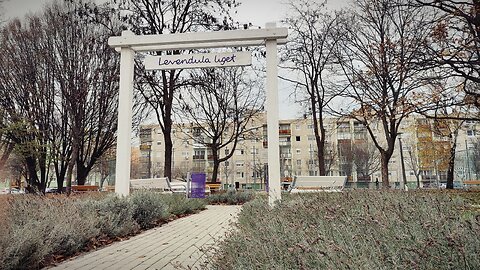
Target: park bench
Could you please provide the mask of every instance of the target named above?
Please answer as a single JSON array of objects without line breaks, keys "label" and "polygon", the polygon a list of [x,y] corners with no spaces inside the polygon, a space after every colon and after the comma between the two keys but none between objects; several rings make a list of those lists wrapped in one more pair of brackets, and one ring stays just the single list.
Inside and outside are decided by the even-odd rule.
[{"label": "park bench", "polygon": [[186,182],[175,180],[169,181],[168,177],[161,178],[137,179],[130,179],[130,188],[133,190],[146,189],[150,190],[154,190],[162,192],[173,193],[181,193],[186,194]]},{"label": "park bench", "polygon": [[178,180],[168,181],[168,177],[167,180],[167,184],[169,188],[169,190],[173,193],[181,193],[185,194],[187,191],[187,182],[185,182]]},{"label": "park bench", "polygon": [[70,187],[72,188],[72,192],[87,192],[98,191],[100,190],[99,186],[93,185],[77,185]]},{"label": "park bench", "polygon": [[289,188],[290,193],[313,192],[323,191],[332,192],[337,192],[342,191],[345,185],[347,179],[346,176],[295,176],[293,181]]},{"label": "park bench", "polygon": [[463,182],[465,188],[468,189],[480,189],[480,180],[467,180]]},{"label": "park bench", "polygon": [[208,191],[213,193],[219,191],[221,188],[221,184],[219,183],[206,183],[206,190],[208,190]]},{"label": "park bench", "polygon": [[168,182],[168,177],[163,177],[165,178],[159,178],[137,179],[131,179],[130,182],[130,186],[131,190],[138,190],[143,189],[154,190],[163,192],[168,191],[170,191],[169,180]]},{"label": "park bench", "polygon": [[103,187],[103,191],[110,192],[114,192],[115,190],[115,186],[108,185]]}]

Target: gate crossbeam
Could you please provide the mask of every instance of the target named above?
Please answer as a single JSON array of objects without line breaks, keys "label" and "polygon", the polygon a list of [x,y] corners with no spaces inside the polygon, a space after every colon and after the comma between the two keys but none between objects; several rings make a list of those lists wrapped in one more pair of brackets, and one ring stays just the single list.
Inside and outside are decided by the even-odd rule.
[{"label": "gate crossbeam", "polygon": [[179,33],[175,34],[147,35],[135,35],[130,31],[123,31],[121,36],[109,38],[108,43],[113,48],[127,47],[131,48],[135,51],[148,51],[175,50],[227,47],[240,47],[265,45],[265,40],[277,40],[277,44],[286,44],[285,38],[289,35],[287,28],[266,28],[264,29],[238,30],[225,31],[205,32]]}]

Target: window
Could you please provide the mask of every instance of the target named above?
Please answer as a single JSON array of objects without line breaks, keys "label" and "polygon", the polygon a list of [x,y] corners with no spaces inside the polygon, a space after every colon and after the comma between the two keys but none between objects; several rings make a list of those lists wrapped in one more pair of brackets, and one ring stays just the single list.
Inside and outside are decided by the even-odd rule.
[{"label": "window", "polygon": [[296,136],[296,140],[298,143],[301,139],[300,136]]},{"label": "window", "polygon": [[237,151],[237,155],[243,155],[244,154],[244,150],[242,149],[238,149]]},{"label": "window", "polygon": [[308,137],[308,141],[315,141],[315,136],[313,135],[309,135]]},{"label": "window", "polygon": [[300,130],[300,124],[296,124],[295,128],[296,130]]},{"label": "window", "polygon": [[244,172],[237,172],[236,174],[237,178],[244,178]]},{"label": "window", "polygon": [[313,129],[313,125],[311,124],[310,123],[307,127],[309,128],[307,129]]},{"label": "window", "polygon": [[157,145],[161,145],[161,141],[157,141]]},{"label": "window", "polygon": [[475,136],[475,131],[473,130],[467,130],[467,136]]},{"label": "window", "polygon": [[301,149],[296,149],[296,153],[299,154],[301,153]]},{"label": "window", "polygon": [[301,160],[299,160],[301,159],[297,160],[297,162],[296,162],[299,167],[301,164]]},{"label": "window", "polygon": [[243,167],[244,166],[244,162],[242,161],[237,161],[236,164],[237,167]]}]

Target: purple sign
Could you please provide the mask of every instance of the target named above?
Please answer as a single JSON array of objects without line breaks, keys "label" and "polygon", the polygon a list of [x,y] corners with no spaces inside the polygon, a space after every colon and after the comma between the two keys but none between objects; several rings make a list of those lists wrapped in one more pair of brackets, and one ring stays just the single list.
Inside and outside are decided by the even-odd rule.
[{"label": "purple sign", "polygon": [[190,198],[205,198],[206,175],[205,173],[204,173],[192,173],[191,176],[191,181]]}]

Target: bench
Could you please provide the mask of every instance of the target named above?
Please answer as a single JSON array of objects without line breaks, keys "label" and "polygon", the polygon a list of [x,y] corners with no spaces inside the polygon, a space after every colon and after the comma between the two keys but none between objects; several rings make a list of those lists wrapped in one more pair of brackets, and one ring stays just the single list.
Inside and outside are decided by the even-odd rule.
[{"label": "bench", "polygon": [[290,193],[313,192],[323,191],[332,192],[337,192],[342,191],[345,185],[347,178],[346,176],[295,176],[293,181],[289,188]]},{"label": "bench", "polygon": [[480,180],[465,180],[467,181],[463,181],[463,183],[466,189],[480,189]]},{"label": "bench", "polygon": [[104,186],[103,189],[103,191],[110,192],[114,192],[115,190],[115,186],[113,186],[107,185],[109,186]]},{"label": "bench", "polygon": [[98,191],[100,190],[99,186],[93,185],[73,185],[75,186],[71,186],[72,192],[87,192]]},{"label": "bench", "polygon": [[170,181],[167,176],[162,178],[137,179],[130,179],[130,188],[133,190],[145,189],[171,193],[181,193],[186,194],[186,182],[176,180]]},{"label": "bench", "polygon": [[138,179],[131,179],[130,182],[130,188],[133,190],[138,190],[143,189],[163,191],[169,191],[170,189],[169,184],[168,177],[163,177],[165,178],[158,178]]},{"label": "bench", "polygon": [[206,190],[209,190],[211,192],[216,192],[220,190],[221,188],[221,183],[206,183]]},{"label": "bench", "polygon": [[168,181],[168,177],[166,182],[170,191],[173,193],[179,193],[186,194],[187,190],[187,182],[180,181],[178,180]]}]

